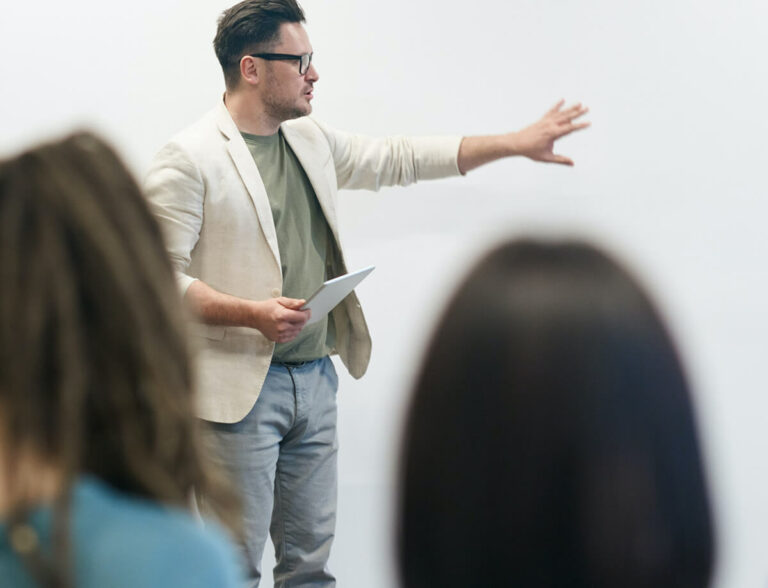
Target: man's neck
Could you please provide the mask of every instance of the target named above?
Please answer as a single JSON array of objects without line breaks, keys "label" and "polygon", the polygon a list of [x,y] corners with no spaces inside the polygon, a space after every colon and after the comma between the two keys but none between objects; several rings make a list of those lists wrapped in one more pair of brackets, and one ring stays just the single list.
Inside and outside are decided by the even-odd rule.
[{"label": "man's neck", "polygon": [[280,121],[268,116],[260,103],[251,96],[241,92],[226,92],[224,97],[225,105],[233,120],[240,131],[255,135],[261,135],[265,136],[272,135],[278,132],[280,125]]}]

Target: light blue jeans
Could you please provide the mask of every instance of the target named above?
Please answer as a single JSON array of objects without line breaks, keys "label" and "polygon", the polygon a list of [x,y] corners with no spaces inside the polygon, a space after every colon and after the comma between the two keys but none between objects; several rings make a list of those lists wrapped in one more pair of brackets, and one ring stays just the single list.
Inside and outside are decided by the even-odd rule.
[{"label": "light blue jeans", "polygon": [[294,367],[272,363],[258,399],[246,418],[234,424],[209,423],[215,445],[224,466],[229,469],[241,492],[244,502],[245,543],[244,548],[250,587],[258,587],[261,576],[261,560],[268,530],[275,548],[274,588],[326,588],[335,586],[335,579],[326,568],[335,531],[337,491],[337,418],[336,395],[338,384],[337,374],[330,358],[326,357]]}]

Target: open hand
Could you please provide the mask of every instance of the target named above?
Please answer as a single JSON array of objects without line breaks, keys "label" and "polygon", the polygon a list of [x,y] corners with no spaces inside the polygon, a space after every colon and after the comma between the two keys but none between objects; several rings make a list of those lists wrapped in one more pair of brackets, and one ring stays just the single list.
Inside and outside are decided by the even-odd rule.
[{"label": "open hand", "polygon": [[513,143],[515,153],[529,158],[535,161],[555,163],[572,166],[573,162],[570,158],[554,153],[554,142],[558,139],[571,133],[589,127],[590,122],[574,122],[588,112],[587,108],[578,103],[563,110],[564,100],[559,100],[540,120],[517,132],[508,134]]}]

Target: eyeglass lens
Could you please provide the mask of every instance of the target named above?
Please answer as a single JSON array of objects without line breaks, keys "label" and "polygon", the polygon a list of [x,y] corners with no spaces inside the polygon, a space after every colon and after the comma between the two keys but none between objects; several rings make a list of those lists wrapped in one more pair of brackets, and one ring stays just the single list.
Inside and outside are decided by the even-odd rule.
[{"label": "eyeglass lens", "polygon": [[304,75],[307,71],[311,62],[312,56],[311,54],[305,54],[301,56],[299,64],[299,71],[300,75]]}]

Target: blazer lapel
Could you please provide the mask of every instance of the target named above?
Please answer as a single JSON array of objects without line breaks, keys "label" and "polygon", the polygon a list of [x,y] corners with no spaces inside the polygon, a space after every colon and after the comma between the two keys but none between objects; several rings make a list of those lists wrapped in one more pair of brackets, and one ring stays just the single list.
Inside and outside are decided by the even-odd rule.
[{"label": "blazer lapel", "polygon": [[330,182],[326,175],[325,165],[328,161],[319,161],[316,155],[317,150],[300,132],[288,125],[281,125],[283,135],[302,166],[312,186],[338,247],[341,247],[338,233],[336,207]]},{"label": "blazer lapel", "polygon": [[217,126],[227,140],[227,149],[238,172],[253,202],[263,233],[279,267],[281,267],[279,250],[274,220],[267,193],[257,167],[245,142],[222,101],[217,114]]}]

